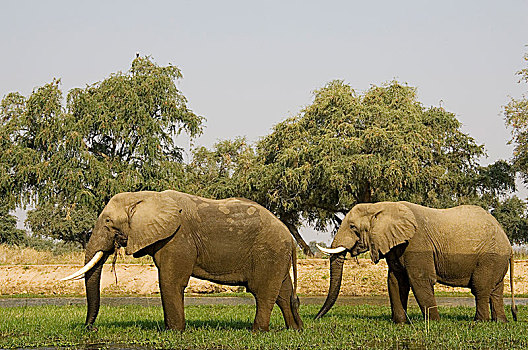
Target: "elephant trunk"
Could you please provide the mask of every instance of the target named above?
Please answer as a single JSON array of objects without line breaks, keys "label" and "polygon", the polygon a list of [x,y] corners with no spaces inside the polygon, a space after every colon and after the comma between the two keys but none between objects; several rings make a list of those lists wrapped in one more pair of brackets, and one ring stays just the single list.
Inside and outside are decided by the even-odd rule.
[{"label": "elephant trunk", "polygon": [[344,259],[347,251],[337,254],[333,254],[330,258],[330,285],[328,294],[323,306],[319,311],[315,318],[318,319],[324,316],[331,308],[334,304],[337,299],[340,289],[342,278]]},{"label": "elephant trunk", "polygon": [[[102,269],[105,262],[110,254],[105,252],[102,258],[97,262],[95,266],[85,273],[85,283],[87,303],[87,314],[86,318],[85,325],[88,329],[91,329],[93,324],[95,321],[99,311],[100,303],[100,284]],[[94,254],[86,254],[86,261],[90,261]]]}]

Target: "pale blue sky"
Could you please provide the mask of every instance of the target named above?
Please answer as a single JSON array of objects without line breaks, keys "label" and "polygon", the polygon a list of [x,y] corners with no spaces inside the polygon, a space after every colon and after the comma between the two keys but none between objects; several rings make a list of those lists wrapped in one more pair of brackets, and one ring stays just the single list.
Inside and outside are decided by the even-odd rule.
[{"label": "pale blue sky", "polygon": [[[512,149],[506,144],[510,136],[500,112],[510,95],[518,98],[527,87],[518,84],[514,73],[523,67],[522,55],[528,51],[528,1],[341,1],[116,1],[3,1],[0,6],[0,98],[12,90],[26,94],[55,77],[61,78],[63,91],[98,81],[119,70],[127,70],[136,52],[152,56],[158,64],[172,63],[182,69],[185,78],[178,84],[195,112],[207,118],[205,134],[194,141],[196,145],[210,146],[219,139],[246,136],[253,141],[268,133],[274,125],[311,102],[312,92],[333,79],[343,79],[358,91],[395,79],[417,87],[420,100],[427,106],[441,104],[447,109],[455,113],[467,132],[486,147],[489,157],[484,163],[511,158]],[[181,138],[181,146],[189,147],[188,140]]]}]

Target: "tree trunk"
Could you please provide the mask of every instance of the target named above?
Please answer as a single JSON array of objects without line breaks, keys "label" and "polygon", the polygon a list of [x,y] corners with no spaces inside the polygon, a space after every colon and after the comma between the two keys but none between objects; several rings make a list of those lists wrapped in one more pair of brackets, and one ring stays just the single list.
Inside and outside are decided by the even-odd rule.
[{"label": "tree trunk", "polygon": [[308,245],[304,240],[300,234],[296,226],[286,221],[284,221],[285,224],[296,241],[303,251],[305,255],[310,256],[308,257],[313,257],[313,253]]},{"label": "tree trunk", "polygon": [[361,191],[358,195],[357,202],[360,203],[371,203],[372,201],[372,191],[371,189],[370,182],[367,181]]}]

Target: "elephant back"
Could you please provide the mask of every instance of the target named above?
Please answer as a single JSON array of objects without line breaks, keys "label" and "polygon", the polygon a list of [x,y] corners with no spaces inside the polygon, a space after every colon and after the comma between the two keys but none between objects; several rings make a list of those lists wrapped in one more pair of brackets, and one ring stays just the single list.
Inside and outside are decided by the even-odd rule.
[{"label": "elephant back", "polygon": [[265,209],[256,203],[244,199],[234,198],[219,200],[214,200],[193,196],[192,201],[193,208],[191,212],[193,217],[189,225],[192,236],[197,245],[199,263],[207,264],[206,269],[213,273],[227,273],[226,268],[235,271],[242,268],[252,251],[258,245],[266,224],[262,218],[261,211]]},{"label": "elephant back", "polygon": [[422,233],[432,244],[440,249],[447,250],[455,254],[465,254],[469,253],[474,254],[488,254],[511,255],[511,245],[503,229],[494,217],[481,207],[472,205],[464,205],[446,209],[437,209],[429,208],[409,203],[405,203],[413,212],[416,218],[419,229]]}]

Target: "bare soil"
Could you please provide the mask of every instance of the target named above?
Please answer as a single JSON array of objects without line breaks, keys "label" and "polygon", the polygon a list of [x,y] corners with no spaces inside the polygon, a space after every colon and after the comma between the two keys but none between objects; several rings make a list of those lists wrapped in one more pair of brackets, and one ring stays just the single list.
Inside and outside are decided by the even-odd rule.
[{"label": "bare soil", "polygon": [[[82,265],[69,264],[71,265],[0,265],[0,295],[40,295],[53,296],[84,295],[84,280],[62,282],[60,279],[78,270]],[[152,264],[116,264],[116,275],[112,271],[112,266],[108,264],[104,266],[101,284],[103,295],[159,295],[157,268]],[[387,267],[385,260],[375,265],[368,259],[352,259],[345,262],[341,291],[340,296],[364,296],[387,295],[386,279]],[[308,296],[326,295],[329,285],[329,259],[298,259],[298,293]],[[246,290],[242,287],[230,287],[192,278],[185,292],[193,294],[221,293],[242,292]],[[515,264],[515,294],[528,294],[528,260],[518,260]],[[453,288],[437,284],[434,290],[448,292],[469,292],[468,288]],[[510,293],[509,274],[505,280],[505,293]]]}]

